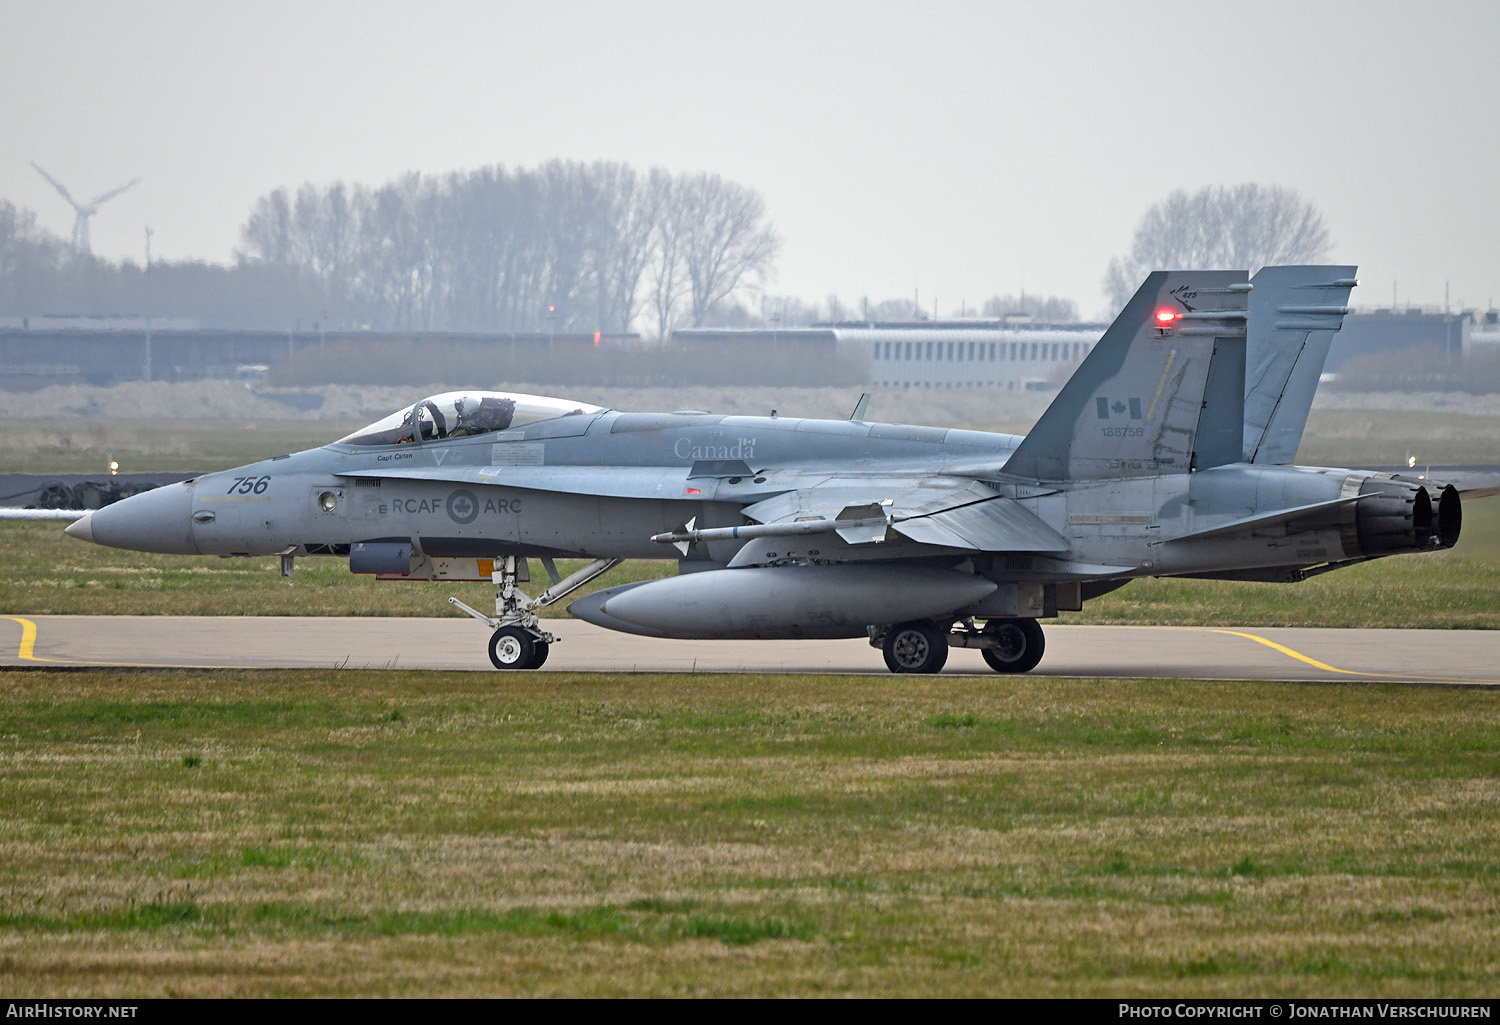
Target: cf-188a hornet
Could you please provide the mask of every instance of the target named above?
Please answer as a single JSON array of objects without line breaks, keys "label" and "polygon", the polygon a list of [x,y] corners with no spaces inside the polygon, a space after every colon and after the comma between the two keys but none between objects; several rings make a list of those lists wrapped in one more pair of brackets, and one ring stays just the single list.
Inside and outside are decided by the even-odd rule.
[{"label": "cf-188a hornet", "polygon": [[[1459,538],[1462,506],[1455,487],[1384,473],[1292,465],[1332,337],[1345,313],[1354,267],[1277,267],[1259,271],[1152,272],[1026,436],[863,421],[863,400],[850,420],[715,415],[705,412],[632,413],[530,394],[460,391],[432,395],[332,444],[165,486],[82,516],[66,533],[99,544],[148,552],[234,556],[280,555],[285,574],[298,556],[348,557],[352,571],[388,579],[489,580],[499,587],[493,615],[449,599],[492,631],[488,652],[498,669],[538,668],[556,640],[536,614],[625,559],[677,559],[678,575],[594,591],[567,606],[573,616],[610,629],[659,638],[869,638],[893,672],[937,672],[953,647],[975,648],[998,673],[1025,672],[1038,665],[1045,641],[1038,621],[1146,576],[1291,582],[1374,558],[1451,547]],[[553,583],[534,600],[523,591],[532,560],[539,561]],[[564,580],[554,562],[563,558],[592,560]]]}]

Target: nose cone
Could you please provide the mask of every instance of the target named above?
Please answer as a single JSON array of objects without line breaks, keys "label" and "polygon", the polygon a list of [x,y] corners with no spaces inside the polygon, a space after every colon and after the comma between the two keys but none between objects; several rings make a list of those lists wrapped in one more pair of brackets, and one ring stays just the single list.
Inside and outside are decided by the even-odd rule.
[{"label": "nose cone", "polygon": [[193,541],[191,518],[194,488],[190,482],[180,482],[150,490],[89,513],[66,529],[67,534],[105,546],[148,552],[172,554],[199,554]]}]

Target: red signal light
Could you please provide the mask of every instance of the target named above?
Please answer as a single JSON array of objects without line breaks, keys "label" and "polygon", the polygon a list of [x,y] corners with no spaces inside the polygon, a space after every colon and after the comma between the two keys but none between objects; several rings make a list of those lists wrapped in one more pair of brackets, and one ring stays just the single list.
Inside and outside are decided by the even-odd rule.
[{"label": "red signal light", "polygon": [[1166,328],[1170,326],[1183,316],[1178,312],[1170,309],[1164,308],[1156,311],[1155,316],[1155,320],[1158,327]]}]

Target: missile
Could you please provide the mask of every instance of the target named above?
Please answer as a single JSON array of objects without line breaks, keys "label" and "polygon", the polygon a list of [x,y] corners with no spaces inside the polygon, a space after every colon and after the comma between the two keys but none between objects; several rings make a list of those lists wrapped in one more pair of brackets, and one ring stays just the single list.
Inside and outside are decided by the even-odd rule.
[{"label": "missile", "polygon": [[786,523],[752,524],[728,527],[693,529],[691,521],[680,530],[650,536],[652,541],[657,543],[686,544],[724,540],[746,540],[763,537],[784,536],[798,536],[885,525],[888,521],[882,518],[871,518],[856,520],[838,520],[819,517],[814,519],[795,521]]},{"label": "missile", "polygon": [[700,571],[662,580],[605,589],[572,603],[567,610],[579,619],[612,629],[658,637],[686,639],[721,638],[770,639],[864,637],[868,626],[957,615],[995,591],[998,585],[985,578],[948,569],[897,564],[844,564],[766,567]]}]

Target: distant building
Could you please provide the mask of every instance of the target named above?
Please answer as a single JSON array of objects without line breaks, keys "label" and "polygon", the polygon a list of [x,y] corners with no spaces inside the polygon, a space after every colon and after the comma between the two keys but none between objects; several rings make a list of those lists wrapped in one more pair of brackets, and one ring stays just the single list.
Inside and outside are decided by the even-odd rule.
[{"label": "distant building", "polygon": [[415,348],[433,343],[472,346],[477,350],[536,350],[555,345],[560,348],[627,347],[640,343],[637,334],[320,331],[266,331],[199,328],[191,318],[151,318],[149,331],[144,317],[33,317],[0,319],[0,390],[23,390],[55,384],[107,385],[144,378],[148,357],[153,381],[256,380],[271,366],[297,352],[327,343],[405,343]]},{"label": "distant building", "polygon": [[[10,332],[17,331],[94,333],[111,332],[144,332],[149,320],[144,316],[135,314],[86,315],[42,314],[23,317],[18,316],[0,317],[0,331]],[[150,318],[149,323],[153,330],[197,331],[201,326],[197,317],[162,316]]]},{"label": "distant building", "polygon": [[1465,352],[1466,358],[1472,355],[1500,353],[1500,311],[1493,309],[1475,313],[1475,323],[1468,336],[1468,346]]},{"label": "distant building", "polygon": [[1442,349],[1455,359],[1468,358],[1476,314],[1470,311],[1451,313],[1414,307],[1409,309],[1356,310],[1344,318],[1341,329],[1334,335],[1326,365],[1326,371],[1336,373],[1343,364],[1356,356],[1401,351],[1427,346],[1434,346]]},{"label": "distant building", "polygon": [[735,344],[744,354],[796,347],[825,350],[831,347],[867,364],[869,384],[879,387],[956,388],[983,386],[1016,390],[1043,389],[1056,386],[1065,373],[1085,357],[1102,336],[1106,324],[1035,325],[1020,318],[943,320],[910,322],[841,322],[787,330],[747,329],[686,329],[672,332],[674,343]]}]

